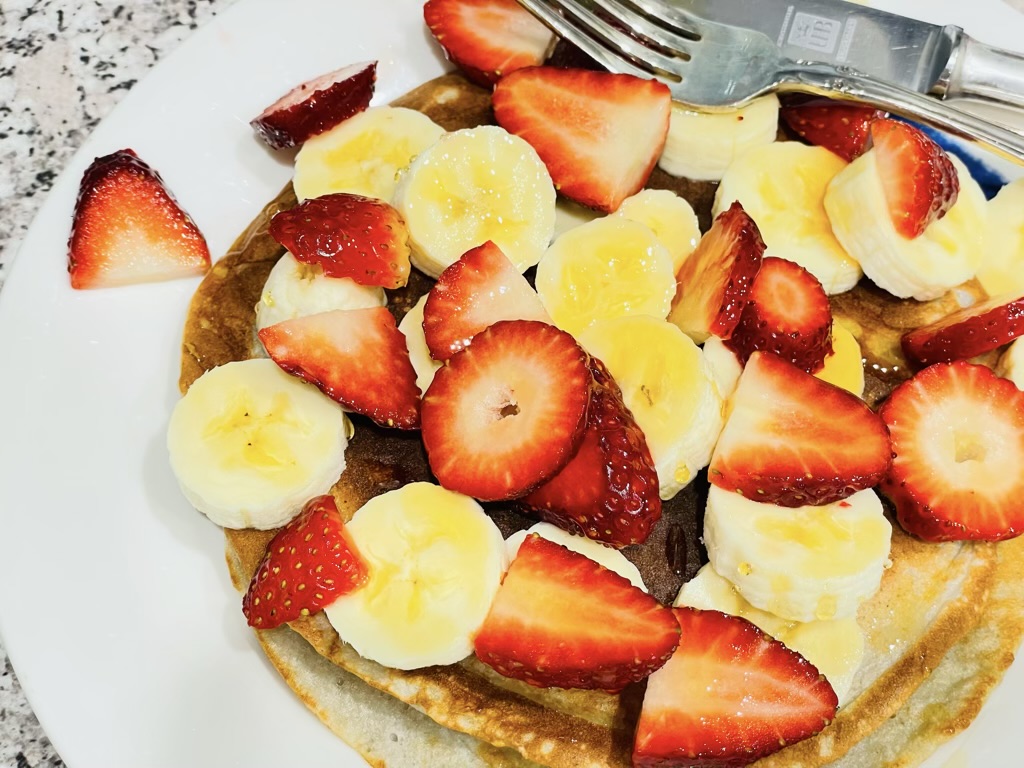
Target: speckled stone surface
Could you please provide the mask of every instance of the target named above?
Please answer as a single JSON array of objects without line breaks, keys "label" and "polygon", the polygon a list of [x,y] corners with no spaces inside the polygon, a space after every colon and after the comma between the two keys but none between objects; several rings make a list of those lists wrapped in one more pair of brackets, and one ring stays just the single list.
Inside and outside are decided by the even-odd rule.
[{"label": "speckled stone surface", "polygon": [[[145,3],[121,3],[108,0],[0,0],[0,222],[0,286],[34,215],[57,175],[93,128],[159,59],[172,50],[193,30],[235,0],[151,0]],[[0,763],[1,768],[33,768],[64,765],[38,723],[20,687],[0,640]]]}]

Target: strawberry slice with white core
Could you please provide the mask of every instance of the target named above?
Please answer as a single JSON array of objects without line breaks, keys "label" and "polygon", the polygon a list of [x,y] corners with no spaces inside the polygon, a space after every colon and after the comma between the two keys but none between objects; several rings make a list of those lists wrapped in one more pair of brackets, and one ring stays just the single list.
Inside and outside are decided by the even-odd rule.
[{"label": "strawberry slice with white core", "polygon": [[886,118],[872,121],[870,130],[876,161],[892,223],[899,234],[909,239],[921,235],[931,222],[941,218],[955,204],[959,190],[958,173],[945,150],[918,128],[905,122]]},{"label": "strawberry slice with white core", "polygon": [[860,398],[803,371],[773,354],[755,351],[748,360],[732,398],[732,409],[713,453],[709,469],[709,481],[722,489],[737,492],[750,499],[790,507],[828,504],[875,485],[889,468],[892,451],[885,423]]},{"label": "strawberry slice with white core", "polygon": [[367,108],[374,94],[377,61],[370,61],[350,65],[307,81],[294,88],[267,108],[249,123],[259,136],[274,149],[298,146],[310,138],[326,131]]},{"label": "strawberry slice with white core", "polygon": [[404,336],[398,329],[390,311],[385,306],[360,309],[330,311],[284,321],[261,329],[258,334],[269,355],[282,369],[315,385],[328,396],[355,412],[365,415],[382,426],[416,430],[419,426],[420,393]]},{"label": "strawberry slice with white core", "polygon": [[995,541],[1015,537],[1024,531],[1024,394],[1010,381],[1000,378],[984,366],[961,361],[931,365],[895,389],[879,411],[890,431],[894,458],[891,469],[881,481],[880,489],[894,503],[900,525],[915,536],[928,541],[976,539]]},{"label": "strawberry slice with white core", "polygon": [[100,288],[197,276],[209,270],[211,261],[207,243],[195,223],[176,201],[157,172],[128,148],[96,159],[83,174],[75,207],[68,247],[68,268],[72,287],[78,289]]},{"label": "strawberry slice with white core", "polygon": [[554,41],[553,33],[515,0],[428,0],[424,5],[424,20],[431,33],[444,50],[449,60],[461,69],[467,78],[488,89],[503,76],[523,67],[538,65],[543,62]]},{"label": "strawberry slice with white core", "polygon": [[474,641],[477,658],[504,675],[540,687],[583,688],[618,692],[628,684],[642,680],[664,664],[671,656],[679,640],[679,627],[672,612],[626,579],[585,556],[533,533],[525,538],[496,595],[488,615]]},{"label": "strawberry slice with white core", "polygon": [[676,295],[668,319],[686,333],[697,343],[703,343],[711,334],[725,340],[731,336],[747,303],[754,280],[760,269],[765,246],[757,226],[737,200],[717,217],[708,231],[702,237],[693,253],[685,260],[676,275]]},{"label": "strawberry slice with white core", "polygon": [[501,320],[475,336],[471,345],[453,355],[435,374],[422,402],[422,436],[431,469],[442,486],[482,500],[504,500],[524,495],[561,470],[578,449],[583,436],[592,380],[587,355],[567,333],[538,321]]},{"label": "strawberry slice with white core", "polygon": [[669,662],[649,677],[635,736],[633,754],[633,766],[691,766],[732,768],[743,766],[820,732],[835,716],[838,704],[835,692],[815,666],[743,618],[709,610],[680,607],[673,610],[681,629],[680,643]]},{"label": "strawberry slice with white core", "polygon": [[1024,295],[999,296],[952,313],[933,323],[907,333],[901,339],[901,346],[907,358],[922,366],[931,364],[975,357],[1007,344],[1024,333]]},{"label": "strawberry slice with white core", "polygon": [[627,75],[578,69],[561,69],[542,66],[521,69],[502,78],[495,87],[492,100],[495,117],[499,125],[529,142],[544,162],[558,191],[567,197],[586,206],[610,213],[617,209],[624,199],[638,192],[646,182],[663,149],[668,130],[671,102],[669,90],[664,84]]},{"label": "strawberry slice with white core", "polygon": [[423,312],[423,331],[431,356],[436,360],[444,360],[469,344],[475,335],[499,320],[523,319],[551,323],[550,319],[537,293],[497,245],[489,241],[466,252],[460,259],[444,270],[428,294]]},{"label": "strawberry slice with white core", "polygon": [[760,350],[774,353],[804,370],[813,373],[822,368],[826,356],[832,352],[831,337],[832,315],[829,300],[820,282],[804,268],[793,262],[775,257],[765,257],[753,282],[749,297],[749,302],[743,310],[738,324],[725,344],[744,362],[755,351]]},{"label": "strawberry slice with white core", "polygon": [[872,107],[827,99],[814,98],[783,103],[779,115],[790,129],[810,144],[823,147],[849,162],[863,154],[870,146],[870,127],[875,120],[886,117],[887,113]]}]

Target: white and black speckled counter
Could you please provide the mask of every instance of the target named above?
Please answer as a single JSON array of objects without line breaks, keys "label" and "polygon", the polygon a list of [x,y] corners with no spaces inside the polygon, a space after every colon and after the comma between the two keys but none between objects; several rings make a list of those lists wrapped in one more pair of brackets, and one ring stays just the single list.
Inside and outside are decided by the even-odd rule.
[{"label": "white and black speckled counter", "polygon": [[[89,133],[156,61],[172,50],[194,29],[235,0],[152,0],[146,3],[125,3],[114,0],[4,0],[0,5],[0,222],[0,284],[36,212],[54,180]],[[31,711],[0,641],[0,768],[32,768],[63,765]]]}]

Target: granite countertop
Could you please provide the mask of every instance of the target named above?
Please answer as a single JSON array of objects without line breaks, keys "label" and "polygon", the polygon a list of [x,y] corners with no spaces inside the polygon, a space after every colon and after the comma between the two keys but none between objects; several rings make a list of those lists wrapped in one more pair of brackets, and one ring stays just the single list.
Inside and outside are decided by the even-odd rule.
[{"label": "granite countertop", "polygon": [[[115,0],[4,0],[0,5],[0,221],[0,284],[39,206],[55,179],[93,128],[157,61],[172,50],[199,25],[230,5],[235,0],[152,0],[146,3],[124,4]],[[37,722],[19,684],[0,639],[0,768],[32,768],[64,765]]]}]

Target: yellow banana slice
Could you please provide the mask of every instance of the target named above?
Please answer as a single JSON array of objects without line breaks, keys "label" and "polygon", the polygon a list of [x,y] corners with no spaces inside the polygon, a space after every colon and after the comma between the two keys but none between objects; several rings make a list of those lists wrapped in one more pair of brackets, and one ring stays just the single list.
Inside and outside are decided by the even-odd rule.
[{"label": "yellow banana slice", "polygon": [[555,239],[565,232],[576,227],[594,220],[606,214],[587,207],[566,198],[559,196],[556,201],[556,211],[554,232],[552,237]]},{"label": "yellow banana slice", "polygon": [[743,368],[739,359],[733,351],[726,346],[723,340],[715,336],[710,336],[702,345],[703,355],[708,365],[721,397],[726,400],[731,397],[736,387]]},{"label": "yellow banana slice", "polygon": [[862,355],[860,346],[853,334],[838,322],[834,320],[832,328],[832,353],[826,356],[822,369],[813,374],[818,378],[849,391],[859,397],[863,397],[865,382]]},{"label": "yellow banana slice", "polygon": [[1003,187],[988,204],[988,220],[983,251],[983,259],[976,275],[982,286],[990,296],[1014,293],[1018,295],[1024,293],[1024,178],[1020,178]]},{"label": "yellow banana slice", "polygon": [[410,358],[417,377],[416,382],[421,393],[425,393],[436,371],[442,364],[431,356],[427,345],[423,328],[423,312],[427,297],[425,293],[406,314],[397,327],[405,336]]},{"label": "yellow banana slice", "polygon": [[673,261],[673,272],[677,273],[681,265],[696,247],[701,235],[696,214],[688,201],[669,190],[644,189],[623,201],[614,214],[647,225],[668,250]]},{"label": "yellow banana slice", "polygon": [[196,380],[172,411],[167,436],[171,467],[187,499],[214,522],[226,528],[272,529],[283,525],[293,518],[310,498],[328,492],[345,467],[345,452],[352,427],[340,405],[308,384],[288,374],[267,358],[228,363],[209,371]]}]

